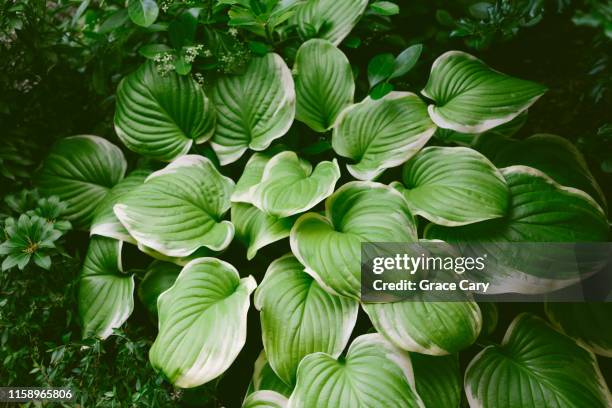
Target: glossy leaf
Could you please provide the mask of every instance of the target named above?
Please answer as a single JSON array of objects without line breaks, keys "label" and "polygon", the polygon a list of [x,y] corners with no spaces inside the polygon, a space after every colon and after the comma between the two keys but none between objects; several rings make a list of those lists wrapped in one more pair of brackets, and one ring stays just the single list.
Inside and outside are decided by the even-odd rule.
[{"label": "glossy leaf", "polygon": [[84,338],[93,336],[104,339],[110,336],[114,329],[118,328],[126,321],[133,311],[133,302],[134,280],[133,276],[123,273],[121,261],[122,242],[113,239],[102,237],[93,237],[90,242],[80,277],[78,297],[78,309]]},{"label": "glossy leaf", "polygon": [[412,368],[409,355],[397,349],[377,334],[367,334],[358,337],[353,341],[344,359],[340,361],[325,353],[310,354],[303,359],[298,369],[297,384],[289,400],[288,408],[314,407],[325,408],[348,407],[373,408],[388,407],[425,407],[415,390]]},{"label": "glossy leaf", "polygon": [[140,283],[138,289],[138,297],[145,307],[151,316],[157,316],[157,300],[160,294],[162,293],[173,285],[181,270],[181,267],[172,263],[158,261],[154,261],[148,268],[145,276]]},{"label": "glossy leaf", "polygon": [[150,175],[152,171],[148,169],[136,169],[112,188],[96,208],[93,217],[90,230],[90,235],[99,235],[131,243],[136,245],[136,240],[132,237],[116,217],[113,211],[113,207],[123,196],[144,183],[145,179]]},{"label": "glossy leaf", "polygon": [[432,119],[440,128],[446,128],[465,133],[480,133],[510,121],[534,103],[547,89],[543,86],[533,82],[514,78],[491,69],[479,59],[460,51],[449,51],[440,56],[433,63],[429,79],[421,94],[435,102],[427,108]]},{"label": "glossy leaf", "polygon": [[42,168],[38,176],[38,185],[42,193],[47,196],[55,195],[68,205],[62,216],[70,220],[76,228],[87,229],[92,219],[95,208],[106,195],[112,187],[122,180],[126,171],[127,165],[123,154],[119,148],[102,138],[95,136],[81,135],[62,139],[53,146],[49,154],[42,164]]},{"label": "glossy leaf", "polygon": [[486,157],[474,150],[462,147],[427,147],[407,162],[403,170],[403,181],[405,188],[399,188],[405,196],[413,213],[421,216],[437,224],[449,226],[458,226],[501,217],[505,215],[508,207],[509,191],[504,178],[500,172]]},{"label": "glossy leaf", "polygon": [[129,149],[139,154],[163,161],[170,161],[188,152],[194,143],[203,143],[212,137],[215,127],[215,110],[200,85],[189,76],[182,76],[172,72],[162,75],[158,72],[154,62],[147,62],[134,72],[123,79],[118,86],[116,108],[114,121],[116,134]]},{"label": "glossy leaf", "polygon": [[390,77],[391,79],[403,76],[411,70],[415,66],[418,61],[421,54],[423,48],[422,44],[416,44],[407,48],[403,51],[395,58],[393,71]]},{"label": "glossy leaf", "polygon": [[573,340],[555,331],[539,318],[528,314],[522,314],[513,321],[504,337],[501,346],[493,345],[485,347],[470,363],[465,373],[465,389],[470,407],[474,408],[547,407],[609,407],[612,403],[605,381],[602,377],[594,355],[576,344]]},{"label": "glossy leaf", "polygon": [[159,13],[159,9],[155,0],[128,0],[127,4],[128,14],[130,18],[135,24],[143,27],[147,27],[154,23],[157,18]]},{"label": "glossy leaf", "polygon": [[294,384],[298,366],[303,357],[316,352],[325,352],[336,359],[344,349],[357,319],[358,303],[354,300],[329,294],[316,283],[311,276],[304,272],[304,268],[295,257],[290,254],[271,262],[264,279],[255,293],[254,305],[260,312],[263,342],[270,365],[281,379],[287,384]]},{"label": "glossy leaf", "polygon": [[295,90],[290,70],[279,55],[272,53],[262,57],[254,57],[243,75],[221,77],[210,92],[218,114],[217,128],[211,144],[222,165],[234,162],[249,149],[257,151],[265,150],[274,140],[283,136],[291,126],[295,115]]},{"label": "glossy leaf", "polygon": [[305,271],[316,279],[321,286],[331,293],[360,299],[361,242],[415,242],[417,238],[415,222],[405,200],[399,192],[382,184],[370,182],[351,182],[344,185],[325,201],[325,216],[315,213],[306,213],[297,220],[291,231],[290,240],[292,252],[305,267]]},{"label": "glossy leaf", "polygon": [[338,115],[344,108],[353,103],[353,99],[355,87],[350,63],[342,51],[326,40],[313,39],[302,44],[298,50],[293,70],[296,90],[296,119],[306,124],[315,131],[324,132],[332,127]]},{"label": "glossy leaf", "polygon": [[[296,9],[296,13],[290,21],[297,25],[298,33],[305,38],[309,38],[314,34],[316,37],[328,40],[335,45],[338,45],[350,32],[357,23],[363,14],[368,3],[368,0],[314,0],[305,2]],[[313,28],[315,33],[312,33]]]},{"label": "glossy leaf", "polygon": [[427,408],[458,408],[461,406],[462,389],[462,374],[460,370],[458,357],[456,354],[444,356],[431,356],[415,353],[411,353],[411,358],[415,379],[416,389]]},{"label": "glossy leaf", "polygon": [[377,55],[369,61],[367,69],[368,81],[371,88],[381,82],[386,80],[393,74],[395,65],[395,59],[392,54],[388,53]]},{"label": "glossy leaf", "polygon": [[155,369],[162,372],[176,386],[184,388],[194,387],[210,381],[222,374],[233,362],[244,345],[246,338],[246,318],[249,305],[249,296],[256,286],[256,282],[251,276],[241,279],[236,269],[226,262],[213,258],[200,258],[191,262],[184,267],[173,286],[160,295],[157,302],[159,317],[159,332],[149,354],[150,361]]},{"label": "glossy leaf", "polygon": [[114,213],[130,234],[140,243],[170,257],[184,257],[194,253],[200,246],[215,250],[221,250],[228,246],[234,234],[234,226],[228,221],[223,221],[221,217],[230,208],[230,197],[235,183],[230,179],[221,175],[206,157],[194,155],[186,155],[177,159],[162,169],[151,174],[141,186],[135,188],[128,194],[124,195],[114,207]]},{"label": "glossy leaf", "polygon": [[416,95],[406,92],[393,92],[378,100],[373,100],[369,97],[359,103],[346,108],[339,116],[333,130],[332,143],[335,152],[341,156],[353,159],[356,163],[347,165],[348,171],[356,178],[364,180],[374,179],[386,169],[400,165],[409,159],[425,145],[435,131],[435,126],[428,117],[425,105]]}]

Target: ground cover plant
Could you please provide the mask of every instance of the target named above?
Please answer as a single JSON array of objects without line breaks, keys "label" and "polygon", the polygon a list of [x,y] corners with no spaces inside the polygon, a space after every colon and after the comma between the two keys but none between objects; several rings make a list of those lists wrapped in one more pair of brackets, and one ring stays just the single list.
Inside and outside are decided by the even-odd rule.
[{"label": "ground cover plant", "polygon": [[[537,2],[400,2],[356,0],[279,1],[275,0],[162,1],[144,0],[85,2],[9,2],[1,7],[4,65],[26,64],[5,82],[8,97],[0,106],[5,126],[0,156],[3,189],[0,300],[0,385],[73,387],[80,406],[405,407],[610,407],[611,303],[502,304],[466,302],[425,302],[363,303],[360,297],[361,242],[609,242],[610,154],[608,64],[610,6],[604,3]],[[521,33],[539,29],[545,39],[548,19],[588,34],[579,45],[589,51],[591,76],[571,88],[571,106],[566,89],[535,59],[522,71],[488,49],[527,42]],[[431,28],[419,25],[429,15]]]}]

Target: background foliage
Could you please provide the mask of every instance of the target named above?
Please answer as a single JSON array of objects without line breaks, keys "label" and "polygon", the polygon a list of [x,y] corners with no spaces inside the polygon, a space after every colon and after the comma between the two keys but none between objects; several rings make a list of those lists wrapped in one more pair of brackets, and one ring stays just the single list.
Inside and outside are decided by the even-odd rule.
[{"label": "background foliage", "polygon": [[[62,203],[49,203],[30,190],[39,164],[55,140],[72,134],[97,134],[119,144],[112,128],[116,87],[120,79],[138,67],[147,57],[166,69],[193,76],[200,82],[212,81],[219,73],[239,73],[251,57],[272,48],[291,60],[297,51],[296,33],[279,31],[262,1],[249,10],[233,5],[219,8],[214,0],[159,2],[159,19],[147,28],[135,24],[122,1],[4,0],[0,5],[0,167],[1,221],[10,217],[36,223],[36,216],[52,222],[47,253],[52,262],[28,260],[27,266],[3,271],[0,276],[0,379],[1,385],[74,386],[82,406],[171,406],[176,405],[237,406],[242,396],[234,390],[247,388],[254,360],[261,348],[258,314],[249,314],[249,339],[235,365],[217,382],[189,391],[174,390],[153,371],[146,356],[156,333],[142,306],[138,306],[124,331],[106,341],[80,340],[80,329],[76,321],[76,282],[86,247],[85,233],[68,230],[54,209]],[[421,57],[409,74],[384,83],[398,90],[422,89],[433,58],[450,48],[467,50],[509,75],[532,78],[551,89],[532,109],[519,137],[541,132],[557,133],[576,143],[602,186],[612,186],[612,124],[608,113],[611,101],[611,4],[604,1],[495,1],[492,8],[483,8],[479,2],[416,1],[401,3],[398,14],[387,17],[388,11],[369,11],[342,46],[357,76],[357,100],[369,93],[372,82],[367,69],[374,57],[388,52],[395,56],[410,45],[423,44]],[[490,338],[499,340],[512,318],[522,309],[542,314],[542,305],[501,305],[498,328]],[[306,153],[326,159],[326,142],[313,133],[310,145],[290,134],[287,139]],[[235,266],[260,278],[267,265],[255,261]],[[131,270],[145,267],[146,259],[135,251],[125,256]],[[368,331],[369,322],[359,320],[355,333]],[[465,365],[480,348],[476,345],[463,356]],[[608,359],[599,359],[604,374],[612,368]],[[236,180],[243,163],[228,169]],[[261,251],[266,255],[277,254],[274,245]],[[203,9],[195,18],[188,10],[197,6]],[[18,239],[6,233],[2,240]],[[612,190],[603,191],[611,202]],[[137,158],[128,152],[128,162]]]}]

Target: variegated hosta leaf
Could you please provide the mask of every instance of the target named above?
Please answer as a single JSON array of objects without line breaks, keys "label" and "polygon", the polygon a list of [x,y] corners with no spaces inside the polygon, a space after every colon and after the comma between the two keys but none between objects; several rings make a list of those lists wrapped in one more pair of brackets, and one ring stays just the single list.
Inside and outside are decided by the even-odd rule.
[{"label": "variegated hosta leaf", "polygon": [[113,329],[118,328],[126,321],[133,311],[133,302],[134,280],[133,276],[123,273],[121,262],[122,241],[96,236],[91,239],[84,263],[80,278],[78,298],[78,305],[79,315],[83,330],[83,337],[95,336],[104,339],[112,334]]},{"label": "variegated hosta leaf", "polygon": [[142,185],[146,178],[150,175],[152,171],[148,169],[137,169],[132,172],[116,185],[113,187],[96,208],[93,217],[90,230],[90,235],[98,235],[116,239],[131,243],[136,245],[136,240],[132,237],[116,217],[113,211],[114,206],[123,196],[131,191],[136,187]]},{"label": "variegated hosta leaf", "polygon": [[420,215],[434,223],[449,226],[459,226],[504,216],[507,210],[509,193],[505,180],[497,168],[484,156],[473,149],[462,147],[428,147],[421,151],[406,164],[403,170],[403,181],[405,188],[397,188],[404,194],[413,214]]},{"label": "variegated hosta leaf", "polygon": [[267,214],[279,217],[286,217],[303,212],[311,208],[333,193],[334,187],[340,176],[340,171],[336,160],[319,162],[313,171],[309,163],[300,160],[294,152],[286,151],[277,154],[266,163],[262,174],[260,182],[250,187],[247,192],[238,196],[234,195],[231,200],[249,202]]},{"label": "variegated hosta leaf", "polygon": [[291,228],[296,217],[282,218],[267,214],[250,204],[244,203],[232,203],[231,208],[231,221],[235,228],[235,234],[237,239],[244,243],[247,248],[247,259],[250,260],[254,258],[258,250],[267,245],[285,238],[289,236]]},{"label": "variegated hosta leaf", "polygon": [[537,134],[521,141],[508,140],[506,144],[494,150],[491,159],[499,168],[514,165],[524,165],[536,168],[540,170],[562,185],[576,188],[585,192],[595,199],[605,210],[607,206],[605,196],[593,175],[592,175],[584,158],[578,149],[568,140],[560,136],[549,134]]},{"label": "variegated hosta leaf", "polygon": [[155,261],[148,267],[145,277],[140,283],[138,289],[138,297],[152,317],[157,315],[157,300],[158,296],[173,285],[182,268],[174,263]]},{"label": "variegated hosta leaf", "polygon": [[401,349],[431,355],[445,355],[462,350],[474,343],[480,332],[482,321],[480,310],[475,302],[447,302],[443,301],[437,302],[425,300],[412,299],[403,301],[387,303],[363,303],[362,306],[368,315],[374,327],[391,342]]},{"label": "variegated hosta leaf", "polygon": [[344,108],[353,103],[355,85],[350,64],[345,54],[328,41],[317,39],[312,39],[301,45],[297,52],[295,63],[293,68],[296,90],[296,119],[306,124],[315,131],[324,132],[333,126],[337,116]]},{"label": "variegated hosta leaf", "polygon": [[361,250],[361,242],[417,242],[416,224],[403,196],[392,188],[379,183],[369,182],[351,182],[344,185],[325,201],[326,212],[324,216],[314,213],[304,214],[298,219],[291,230],[290,241],[292,252],[305,267],[305,271],[316,279],[323,288],[332,293],[354,298],[360,300]]},{"label": "variegated hosta leaf", "polygon": [[47,196],[56,195],[67,204],[63,217],[68,218],[76,228],[85,229],[89,227],[95,208],[105,196],[112,187],[123,179],[127,166],[124,156],[119,148],[101,137],[85,135],[80,135],[62,139],[53,146],[48,156],[43,163],[42,168],[38,176],[38,185],[42,193]]},{"label": "variegated hosta leaf", "polygon": [[597,354],[607,357],[612,357],[612,325],[610,320],[612,315],[612,303],[608,302],[599,302],[595,303],[547,303],[545,307],[547,316],[555,326],[567,335],[577,340],[579,344]]},{"label": "variegated hosta leaf", "polygon": [[236,269],[226,262],[213,258],[199,258],[186,265],[182,270],[173,286],[160,295],[157,302],[159,317],[159,333],[149,353],[151,363],[155,369],[161,371],[176,387],[191,388],[208,382],[222,374],[232,363],[244,345],[246,338],[246,318],[249,305],[249,296],[256,286],[255,280],[251,276],[241,279]]},{"label": "variegated hosta leaf", "polygon": [[464,133],[481,133],[511,120],[527,109],[546,91],[546,87],[534,82],[518,79],[493,70],[480,60],[466,53],[458,51],[449,51],[437,58],[433,63],[429,79],[421,93],[428,98],[433,100],[435,104],[427,107],[431,118],[439,127],[453,130]]},{"label": "variegated hosta leaf", "polygon": [[203,246],[216,251],[225,249],[233,237],[235,227],[229,222],[220,219],[230,206],[230,198],[235,183],[230,179],[221,175],[211,162],[206,157],[195,155],[186,155],[180,157],[162,169],[151,174],[142,185],[135,188],[129,193],[123,196],[114,207],[114,213],[130,234],[140,243],[170,257],[184,257],[190,255]]},{"label": "variegated hosta leaf", "polygon": [[[458,227],[449,227],[430,224],[425,230],[425,238],[442,240],[453,243],[465,243],[473,253],[488,253],[490,262],[495,257],[495,271],[485,271],[487,281],[491,284],[487,293],[540,293],[561,288],[577,282],[582,276],[577,275],[576,258],[569,256],[567,265],[557,261],[555,269],[550,269],[551,259],[549,254],[530,251],[517,251],[517,247],[512,248],[502,243],[509,242],[581,242],[606,241],[608,232],[607,222],[602,210],[592,198],[582,191],[560,185],[538,170],[523,166],[512,166],[501,170],[510,190],[510,200],[506,217]],[[492,243],[497,243],[501,249],[495,254],[482,247],[480,243],[484,243],[490,249]]]},{"label": "variegated hosta leaf", "polygon": [[427,408],[458,408],[461,406],[462,387],[462,374],[460,370],[458,358],[457,354],[444,356],[431,356],[415,353],[410,354],[415,378],[416,389]]},{"label": "variegated hosta leaf", "polygon": [[165,161],[170,161],[188,152],[193,143],[202,143],[212,137],[215,127],[215,113],[214,108],[199,84],[188,75],[180,75],[174,72],[161,75],[153,62],[148,62],[122,80],[117,89],[117,101],[114,122],[117,135],[130,150],[142,155]]},{"label": "variegated hosta leaf", "polygon": [[363,14],[368,3],[368,0],[311,0],[305,2],[297,8],[297,12],[291,20],[292,23],[296,24],[299,34],[306,39],[314,36],[328,40],[335,45],[338,45],[350,32],[357,23]]},{"label": "variegated hosta leaf", "polygon": [[298,368],[297,383],[288,403],[289,408],[316,407],[321,408],[354,407],[366,408],[399,407],[408,408],[425,406],[415,389],[413,373],[409,354],[396,348],[377,334],[367,334],[358,337],[353,341],[343,361],[339,361],[325,353],[314,353],[305,357]]},{"label": "variegated hosta leaf", "polygon": [[258,151],[264,150],[276,139],[280,138],[289,130],[295,115],[295,90],[290,70],[279,55],[271,53],[265,56],[252,58],[244,74],[236,76],[223,76],[214,85],[210,93],[218,113],[217,126],[211,144],[222,165],[234,162],[244,154],[247,149]]},{"label": "variegated hosta leaf", "polygon": [[454,228],[430,224],[425,232],[426,238],[439,239],[450,242],[468,242],[472,241],[495,242],[576,242],[603,241],[607,239],[608,226],[603,212],[596,202],[584,192],[573,188],[561,186],[539,170],[524,166],[512,166],[500,170],[510,190],[510,200],[506,217]]},{"label": "variegated hosta leaf", "polygon": [[273,370],[269,364],[265,351],[263,349],[254,364],[254,370],[251,384],[250,386],[254,392],[262,390],[268,390],[276,392],[287,397],[291,396],[292,388],[290,387],[281,380]]},{"label": "variegated hosta leaf", "polygon": [[286,397],[276,392],[267,390],[257,391],[247,396],[242,404],[242,408],[285,408],[288,401]]},{"label": "variegated hosta leaf", "polygon": [[528,314],[522,314],[512,322],[500,346],[494,345],[485,347],[470,363],[465,373],[465,390],[471,408],[512,408],[517,407],[534,408],[545,407],[549,408],[578,407],[606,408],[612,405],[612,401],[605,381],[600,372],[594,355],[576,344],[573,340],[555,331],[539,318]]},{"label": "variegated hosta leaf", "polygon": [[438,128],[434,136],[448,143],[455,143],[457,144],[475,148],[475,145],[482,141],[489,140],[492,138],[509,138],[519,131],[523,127],[527,120],[528,116],[528,112],[527,109],[510,121],[495,127],[485,132],[476,134],[470,133],[462,133],[449,129]]},{"label": "variegated hosta leaf", "polygon": [[334,126],[332,138],[332,145],[335,152],[341,156],[353,159],[357,163],[347,165],[347,169],[355,178],[363,180],[371,180],[378,176],[386,169],[400,165],[409,159],[424,146],[434,133],[436,128],[434,124],[428,117],[425,104],[414,94],[406,92],[391,92],[380,99],[374,100],[368,97],[361,102],[350,106],[340,113]]},{"label": "variegated hosta leaf", "polygon": [[184,266],[190,262],[197,258],[214,256],[218,254],[218,252],[213,251],[205,247],[200,247],[194,252],[186,256],[174,257],[165,255],[141,243],[138,243],[137,246],[140,251],[156,260],[164,262],[171,263],[176,264],[174,265]]},{"label": "variegated hosta leaf", "polygon": [[260,312],[263,342],[270,365],[281,379],[287,384],[294,384],[298,365],[304,356],[315,352],[324,352],[336,359],[344,349],[357,319],[358,301],[330,294],[323,290],[304,269],[297,259],[290,254],[282,257],[271,263],[254,297],[254,305]]}]

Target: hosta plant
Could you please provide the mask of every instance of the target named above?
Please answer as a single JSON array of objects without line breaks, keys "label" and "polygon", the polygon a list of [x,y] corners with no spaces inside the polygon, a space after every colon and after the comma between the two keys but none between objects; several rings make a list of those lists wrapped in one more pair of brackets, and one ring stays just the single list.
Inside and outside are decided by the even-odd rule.
[{"label": "hosta plant", "polygon": [[[151,60],[123,78],[117,89],[114,128],[122,146],[88,134],[60,139],[42,164],[37,180],[41,191],[66,203],[60,214],[91,236],[80,279],[79,316],[85,337],[107,338],[130,318],[137,294],[158,329],[148,357],[153,368],[178,388],[193,388],[217,379],[232,366],[251,335],[246,316],[259,313],[263,348],[242,406],[297,407],[458,407],[461,403],[461,383],[471,407],[572,406],[608,407],[612,402],[594,356],[611,354],[607,306],[586,313],[600,316],[601,331],[580,323],[581,313],[550,305],[545,309],[552,325],[530,314],[515,318],[501,344],[488,343],[461,373],[458,353],[481,344],[491,330],[491,310],[467,298],[460,302],[406,301],[374,304],[361,301],[360,254],[362,242],[417,242],[422,239],[462,242],[605,242],[610,234],[603,192],[573,144],[553,135],[538,135],[520,141],[510,136],[530,108],[547,90],[540,84],[501,73],[474,56],[458,51],[447,51],[434,60],[424,88],[369,95],[358,94],[351,62],[340,47],[366,9],[367,0],[316,0],[288,5],[283,2],[222,1],[230,7],[229,26],[244,28],[269,43],[237,73],[222,73],[202,85],[182,69],[164,70]],[[5,221],[4,267],[23,266],[32,259],[43,268],[48,262],[44,253],[61,232],[43,221],[43,213]],[[128,14],[135,24],[149,27],[158,16],[153,2],[129,1]],[[124,267],[123,256],[127,249],[144,253],[151,265],[144,271]],[[294,54],[285,53],[273,40],[290,32],[300,40]],[[394,3],[374,2],[372,11],[394,14]],[[422,50],[411,50],[410,64],[398,68],[397,77],[411,69]],[[493,280],[502,288],[509,278],[501,273]],[[528,282],[540,282],[528,271],[519,271]],[[24,239],[28,231],[38,237],[37,244]],[[392,73],[370,81],[376,83],[396,77]],[[135,154],[145,158],[133,166]],[[570,283],[559,279],[559,288]]]}]

